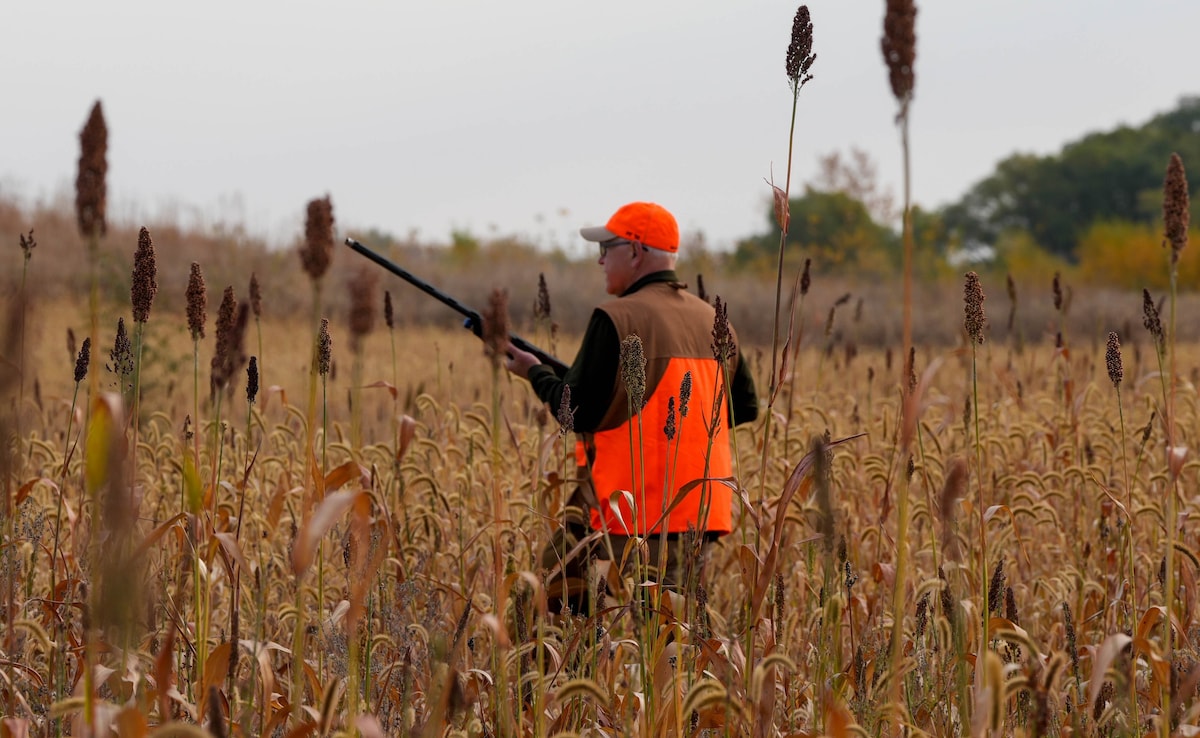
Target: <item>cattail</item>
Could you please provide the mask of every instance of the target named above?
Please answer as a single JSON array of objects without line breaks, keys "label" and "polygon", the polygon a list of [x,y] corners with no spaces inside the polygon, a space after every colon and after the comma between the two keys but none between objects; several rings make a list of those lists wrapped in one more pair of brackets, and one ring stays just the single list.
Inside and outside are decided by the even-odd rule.
[{"label": "cattail", "polygon": [[390,291],[385,290],[384,295],[384,311],[385,323],[390,331],[394,328],[394,310]]},{"label": "cattail", "polygon": [[194,341],[205,337],[205,332],[207,297],[205,282],[200,265],[194,261],[191,265],[189,281],[186,293],[187,303],[187,316],[189,328]]},{"label": "cattail", "polygon": [[486,352],[491,359],[497,367],[506,353],[509,340],[508,294],[506,290],[495,288],[491,293],[483,315],[482,337]]},{"label": "cattail", "polygon": [[664,434],[668,441],[674,440],[676,432],[675,398],[672,396],[668,398],[667,415],[664,427]]},{"label": "cattail", "polygon": [[988,601],[989,612],[1000,613],[1003,604],[1002,599],[1002,594],[1005,586],[1004,557],[1001,555],[994,568],[988,591]]},{"label": "cattail", "polygon": [[215,389],[223,388],[231,377],[229,369],[232,365],[232,352],[235,347],[235,336],[237,317],[237,303],[232,286],[226,286],[216,321],[215,353],[211,363],[211,386]]},{"label": "cattail", "polygon": [[681,419],[687,417],[688,413],[690,398],[692,393],[693,379],[690,370],[686,372],[681,380],[679,396],[679,415]]},{"label": "cattail", "polygon": [[1148,289],[1143,289],[1143,305],[1144,325],[1159,346],[1163,344],[1165,340],[1165,336],[1162,324],[1160,318],[1160,311],[1152,299]]},{"label": "cattail", "polygon": [[534,317],[540,319],[549,319],[551,314],[550,300],[547,283],[543,273],[539,273],[537,296],[534,306]]},{"label": "cattail", "polygon": [[811,285],[811,276],[810,272],[811,262],[811,258],[806,258],[800,282],[800,292],[801,296],[806,296]]},{"label": "cattail", "polygon": [[327,271],[331,263],[334,245],[333,229],[334,219],[331,200],[327,197],[312,200],[308,204],[305,231],[305,243],[300,252],[300,256],[304,270],[315,281],[320,279]]},{"label": "cattail", "polygon": [[1187,246],[1189,221],[1189,192],[1183,161],[1177,153],[1173,153],[1170,158],[1164,182],[1163,212],[1165,235],[1172,251],[1171,262],[1173,266],[1178,262],[1182,250]]},{"label": "cattail", "polygon": [[939,500],[939,515],[941,522],[941,543],[946,556],[953,558],[957,556],[958,541],[954,532],[955,504],[957,500],[963,497],[966,490],[969,476],[969,470],[966,462],[962,457],[956,456],[949,461],[942,491]]},{"label": "cattail", "polygon": [[698,297],[705,302],[709,302],[708,295],[704,284],[704,280],[702,274],[697,273],[697,289]]},{"label": "cattail", "polygon": [[1056,311],[1062,312],[1063,304],[1063,294],[1060,273],[1056,271],[1053,277],[1052,284],[1053,304]]},{"label": "cattail", "polygon": [[719,362],[723,364],[735,355],[736,349],[728,318],[727,304],[722,301],[720,297],[716,295],[714,303],[715,312],[712,332],[713,340],[711,345],[714,357]]},{"label": "cattail", "polygon": [[912,96],[915,85],[915,55],[916,49],[915,26],[916,9],[913,0],[887,0],[883,34],[881,45],[883,56],[889,71],[889,80],[894,97],[905,107]]},{"label": "cattail", "polygon": [[154,247],[148,230],[143,226],[139,232],[137,248],[135,252],[131,286],[131,300],[134,320],[137,324],[147,322],[153,301],[158,288],[156,280],[156,260]]},{"label": "cattail", "polygon": [[259,375],[257,358],[251,355],[247,369],[247,382],[246,391],[248,404],[254,404],[259,388]]},{"label": "cattail", "polygon": [[1111,331],[1108,335],[1106,351],[1106,365],[1109,377],[1115,388],[1118,389],[1123,378],[1123,367],[1118,334]]},{"label": "cattail", "polygon": [[96,101],[80,135],[81,151],[76,182],[76,211],[78,224],[81,234],[86,238],[105,235],[106,231],[106,212],[107,130],[100,101]]},{"label": "cattail", "polygon": [[134,366],[131,343],[127,331],[123,317],[118,319],[117,331],[110,357],[113,363],[107,369],[122,378],[133,373]]},{"label": "cattail", "polygon": [[261,287],[256,275],[256,273],[252,272],[249,287],[249,297],[251,309],[256,319],[261,318],[262,312],[262,296]]},{"label": "cattail", "polygon": [[801,5],[796,12],[793,22],[790,41],[786,54],[786,73],[795,93],[807,82],[812,79],[812,75],[807,73],[815,60],[815,54],[811,54],[813,41],[813,26],[811,22],[809,10],[806,5]]},{"label": "cattail", "polygon": [[351,302],[349,321],[352,350],[358,351],[365,336],[373,329],[375,321],[376,292],[378,285],[378,279],[376,273],[364,267],[358,273],[348,284],[350,292]]},{"label": "cattail", "polygon": [[27,263],[31,259],[32,251],[37,245],[34,235],[34,231],[32,228],[27,235],[23,234],[19,234],[19,243],[24,255],[24,259]]},{"label": "cattail", "polygon": [[329,320],[322,317],[318,339],[318,370],[320,375],[325,376],[330,373],[331,361],[331,340],[328,328],[329,326]]},{"label": "cattail", "polygon": [[571,406],[571,390],[569,384],[564,383],[563,390],[556,415],[560,428],[560,435],[564,436],[574,431],[574,412]]},{"label": "cattail", "polygon": [[90,360],[90,355],[91,341],[90,337],[85,337],[77,357],[74,372],[74,380],[77,384],[83,381],[87,376]]},{"label": "cattail", "polygon": [[642,341],[638,335],[632,334],[622,340],[620,348],[620,367],[622,380],[632,404],[633,412],[640,412],[645,402],[646,380],[646,363]]},{"label": "cattail", "polygon": [[974,343],[980,344],[984,342],[983,330],[986,322],[983,305],[985,297],[980,282],[978,274],[972,270],[966,274],[964,289],[964,326],[969,336]]}]

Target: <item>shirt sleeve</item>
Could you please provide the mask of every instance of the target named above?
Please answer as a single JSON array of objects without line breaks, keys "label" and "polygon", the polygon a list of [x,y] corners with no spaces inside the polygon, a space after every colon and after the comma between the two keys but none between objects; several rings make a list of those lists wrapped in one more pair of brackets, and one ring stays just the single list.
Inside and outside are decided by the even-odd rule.
[{"label": "shirt sleeve", "polygon": [[571,408],[574,418],[574,431],[579,432],[591,432],[597,429],[611,404],[619,367],[620,344],[615,325],[604,311],[595,309],[591,317],[576,358],[563,377],[558,377],[549,366],[538,364],[529,370],[529,381],[536,395],[558,416],[564,388],[570,386]]},{"label": "shirt sleeve", "polygon": [[744,355],[739,350],[737,360],[737,367],[731,380],[730,389],[733,400],[730,404],[732,425],[738,425],[756,420],[759,413],[758,400],[752,374]]}]

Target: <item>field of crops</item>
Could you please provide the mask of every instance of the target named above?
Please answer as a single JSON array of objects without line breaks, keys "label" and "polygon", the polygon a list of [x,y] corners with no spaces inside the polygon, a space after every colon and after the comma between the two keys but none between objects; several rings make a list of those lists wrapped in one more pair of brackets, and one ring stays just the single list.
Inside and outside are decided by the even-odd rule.
[{"label": "field of crops", "polygon": [[[1061,335],[1060,344],[993,342],[917,350],[911,378],[891,350],[832,350],[808,336],[784,377],[771,419],[737,429],[738,530],[720,543],[698,590],[671,594],[607,572],[614,595],[589,616],[547,613],[538,552],[554,531],[572,481],[572,444],[524,384],[495,369],[472,334],[387,326],[380,291],[367,290],[355,327],[332,326],[328,362],[311,363],[317,321],[245,310],[240,333],[232,304],[206,311],[206,337],[193,343],[186,314],[153,311],[130,330],[129,357],[114,356],[115,318],[130,307],[106,303],[85,375],[78,360],[90,309],[81,302],[30,303],[29,379],[4,389],[23,409],[7,485],[2,591],[6,611],[3,704],[12,726],[46,735],[112,727],[125,736],[198,725],[214,734],[516,735],[742,735],[893,734],[899,724],[932,734],[1110,734],[1154,727],[1165,704],[1180,727],[1196,719],[1196,535],[1190,521],[1198,466],[1186,450],[1197,432],[1196,346],[1177,347],[1175,392],[1169,394],[1152,334],[1126,337],[1115,368],[1101,335]],[[233,329],[230,363],[214,362],[219,332]],[[764,396],[769,361],[747,346]],[[1170,396],[1176,442],[1169,444],[1162,409]],[[1175,626],[1168,646],[1162,616],[1168,605]],[[823,320],[797,309],[815,337]],[[920,423],[901,424],[903,397]],[[531,325],[527,336],[547,342],[545,326]],[[1176,520],[1170,558],[1165,520]],[[210,392],[214,372],[227,388]]]}]

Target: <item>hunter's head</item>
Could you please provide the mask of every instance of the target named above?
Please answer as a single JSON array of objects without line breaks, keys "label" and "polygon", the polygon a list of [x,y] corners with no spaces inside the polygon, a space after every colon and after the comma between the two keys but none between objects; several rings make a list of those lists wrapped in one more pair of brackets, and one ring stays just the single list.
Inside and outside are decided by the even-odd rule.
[{"label": "hunter's head", "polygon": [[679,245],[679,232],[677,222],[670,212],[656,203],[634,202],[623,206],[612,215],[604,226],[586,227],[579,230],[584,240],[599,243],[599,264],[604,268],[607,294],[621,295],[639,279],[649,274],[674,268]]}]

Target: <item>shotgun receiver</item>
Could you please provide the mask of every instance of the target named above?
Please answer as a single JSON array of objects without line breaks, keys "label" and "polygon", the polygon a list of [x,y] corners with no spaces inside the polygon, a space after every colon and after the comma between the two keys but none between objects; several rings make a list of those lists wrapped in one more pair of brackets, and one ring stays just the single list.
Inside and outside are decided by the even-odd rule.
[{"label": "shotgun receiver", "polygon": [[[470,330],[478,337],[483,338],[483,317],[476,311],[464,305],[454,298],[446,294],[374,251],[351,238],[347,238],[344,244],[393,274],[401,278],[464,316],[464,327]],[[541,363],[548,365],[561,377],[566,371],[567,365],[519,336],[509,333],[509,340],[516,347],[537,357]]]}]

